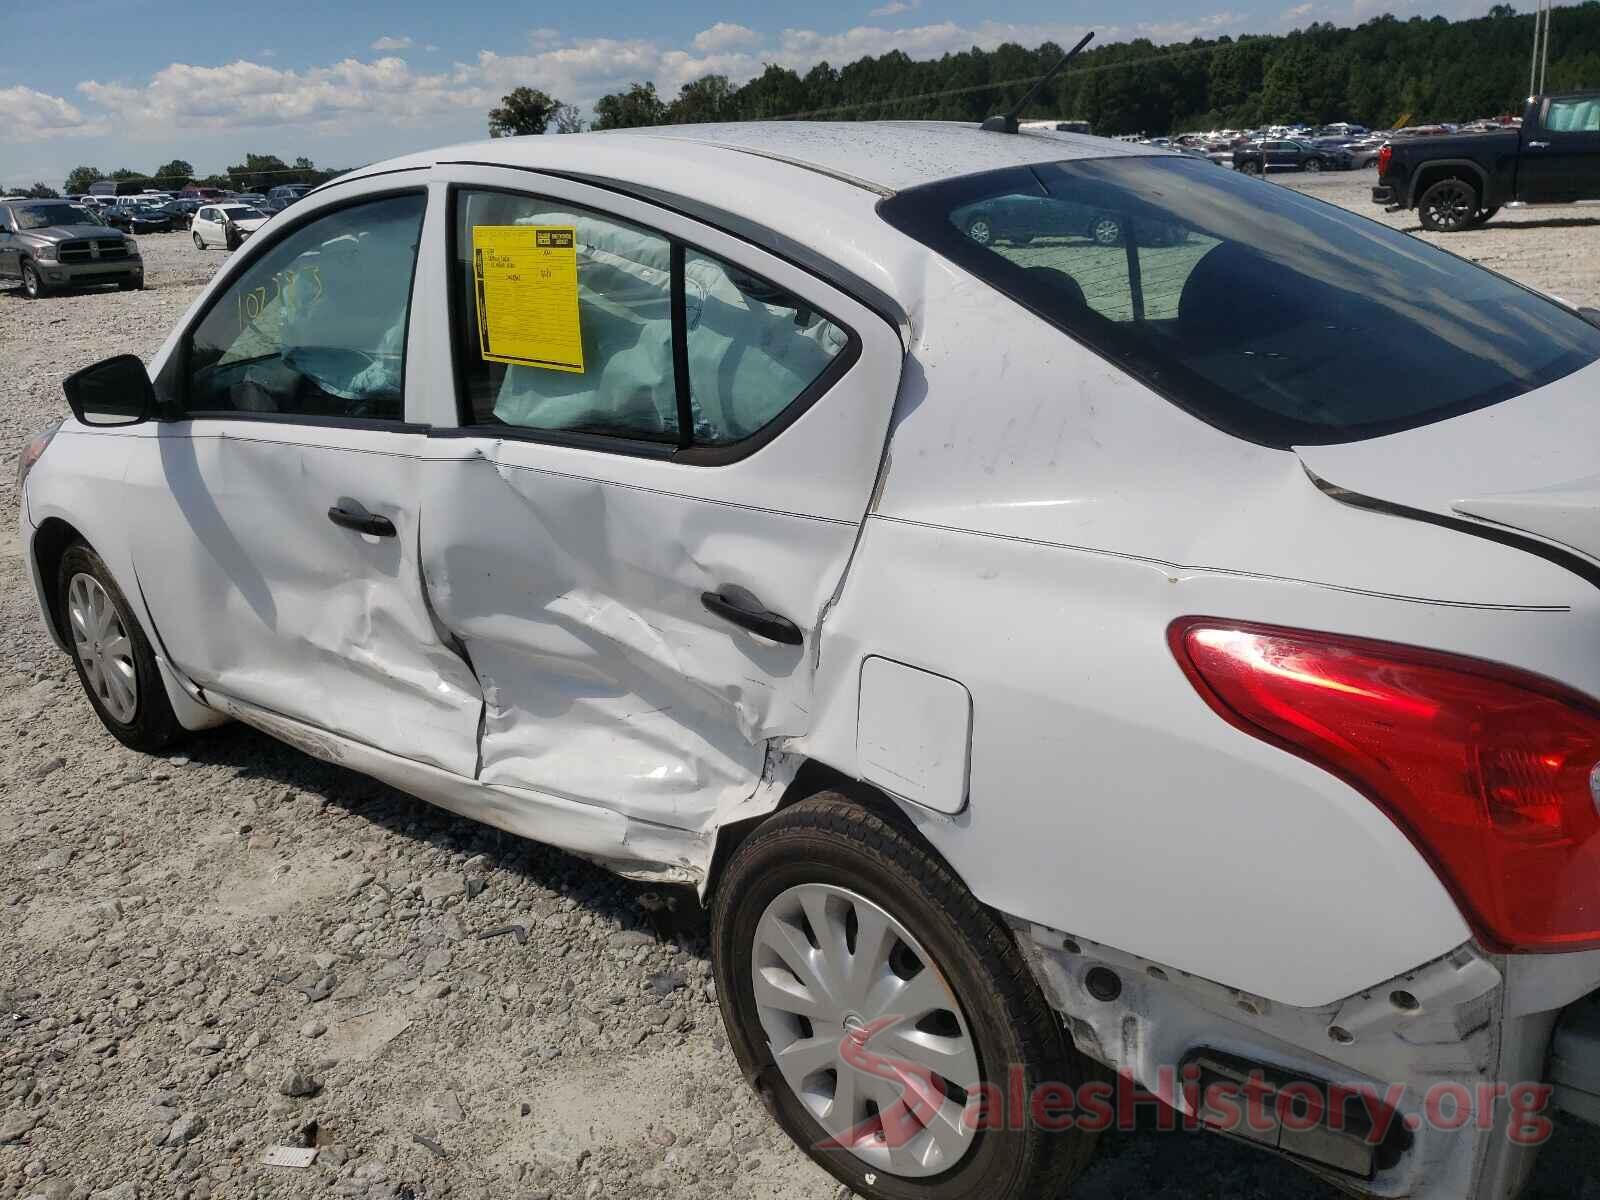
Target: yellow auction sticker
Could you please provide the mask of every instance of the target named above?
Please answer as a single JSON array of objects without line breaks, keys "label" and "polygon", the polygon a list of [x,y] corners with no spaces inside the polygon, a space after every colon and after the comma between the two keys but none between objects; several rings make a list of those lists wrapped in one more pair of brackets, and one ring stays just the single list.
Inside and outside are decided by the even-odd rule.
[{"label": "yellow auction sticker", "polygon": [[481,351],[484,360],[576,373],[585,371],[580,325],[575,230],[572,226],[512,225],[473,227],[473,257]]}]

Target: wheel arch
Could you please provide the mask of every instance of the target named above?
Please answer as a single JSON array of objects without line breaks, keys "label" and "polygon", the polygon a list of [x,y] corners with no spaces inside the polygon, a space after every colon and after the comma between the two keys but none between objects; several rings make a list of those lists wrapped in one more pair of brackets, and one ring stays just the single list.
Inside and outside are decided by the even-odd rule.
[{"label": "wheel arch", "polygon": [[729,863],[741,844],[756,830],[780,813],[801,801],[825,791],[837,792],[862,809],[873,813],[917,842],[925,852],[942,863],[959,879],[961,875],[921,832],[901,803],[874,786],[857,779],[818,759],[806,758],[773,807],[757,815],[729,822],[717,828],[715,847],[702,889],[702,902],[709,907]]},{"label": "wheel arch", "polygon": [[90,544],[77,528],[64,519],[52,516],[45,519],[36,529],[33,536],[31,551],[38,574],[41,594],[45,602],[46,618],[54,640],[59,648],[66,652],[68,643],[68,631],[62,627],[60,616],[59,566],[63,555],[72,544]]},{"label": "wheel arch", "polygon": [[1478,193],[1480,205],[1484,206],[1488,198],[1488,175],[1480,165],[1468,159],[1444,159],[1440,160],[1430,160],[1413,173],[1408,207],[1415,207],[1423,194],[1436,183],[1452,178],[1459,179],[1472,185]]}]

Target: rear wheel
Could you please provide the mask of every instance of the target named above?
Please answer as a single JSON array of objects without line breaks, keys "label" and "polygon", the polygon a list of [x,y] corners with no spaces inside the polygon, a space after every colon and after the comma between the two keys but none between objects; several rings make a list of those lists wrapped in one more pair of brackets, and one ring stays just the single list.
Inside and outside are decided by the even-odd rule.
[{"label": "rear wheel", "polygon": [[197,230],[192,235],[192,239],[197,249],[203,250],[206,249],[206,244]]},{"label": "rear wheel", "polygon": [[127,746],[150,753],[162,749],[180,735],[181,729],[174,715],[150,644],[105,563],[87,545],[77,544],[64,551],[58,570],[58,625],[66,634],[79,678],[93,708],[107,729]]},{"label": "rear wheel", "polygon": [[1302,165],[1302,171],[1309,173],[1320,173],[1323,168],[1323,164],[1321,160],[1317,158],[1307,158]]},{"label": "rear wheel", "polygon": [[1436,232],[1455,232],[1471,227],[1479,210],[1478,191],[1469,183],[1456,177],[1439,181],[1427,188],[1418,203],[1419,218],[1424,229]]},{"label": "rear wheel", "polygon": [[1025,1097],[1046,1082],[1077,1088],[1088,1075],[1036,984],[1008,928],[911,836],[838,793],[822,793],[792,806],[755,831],[738,850],[719,886],[713,914],[713,944],[719,1001],[738,1062],[785,1131],[819,1164],[866,1200],[1014,1200],[1055,1195],[1088,1163],[1095,1139],[1083,1131],[1048,1132],[1026,1116],[999,1112],[1019,1082]]},{"label": "rear wheel", "polygon": [[967,236],[977,244],[986,246],[992,243],[995,237],[993,225],[991,219],[985,215],[979,215],[972,218],[968,223],[966,230]]}]

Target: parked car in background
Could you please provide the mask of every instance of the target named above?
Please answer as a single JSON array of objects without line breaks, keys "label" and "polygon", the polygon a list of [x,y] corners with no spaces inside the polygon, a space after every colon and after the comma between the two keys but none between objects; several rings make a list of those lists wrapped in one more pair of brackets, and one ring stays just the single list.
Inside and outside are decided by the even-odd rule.
[{"label": "parked car in background", "polygon": [[1027,245],[1037,237],[1085,237],[1103,245],[1120,245],[1123,227],[1115,214],[1045,196],[1007,195],[986,199],[961,211],[958,220],[969,238],[980,245],[999,243]]},{"label": "parked car in background", "polygon": [[162,206],[146,202],[118,204],[102,211],[103,219],[111,226],[135,234],[147,234],[173,231],[177,226],[172,215]]},{"label": "parked car in background", "polygon": [[1310,142],[1291,139],[1266,139],[1234,149],[1232,161],[1235,170],[1254,175],[1280,171],[1300,171],[1313,173],[1328,169],[1349,170],[1353,159],[1342,146],[1319,146]]},{"label": "parked car in background", "polygon": [[233,202],[202,206],[195,213],[189,225],[196,248],[204,249],[221,246],[231,250],[237,249],[253,233],[268,221],[270,216],[253,207]]},{"label": "parked car in background", "polygon": [[1483,224],[1506,204],[1538,205],[1600,200],[1600,90],[1536,96],[1529,99],[1520,128],[1504,128],[1489,132],[1391,140],[1378,158],[1379,182],[1372,190],[1372,202],[1392,211],[1416,209],[1423,228],[1433,231],[1456,232]]},{"label": "parked car in background", "polygon": [[136,242],[106,225],[98,216],[81,206],[58,200],[24,200],[0,203],[0,280],[20,282],[24,296],[36,300],[57,289],[93,284],[114,283],[125,291],[143,288],[143,263]]},{"label": "parked car in background", "polygon": [[[1596,474],[1600,333],[1580,312],[1380,223],[1187,157],[1092,139],[939,123],[769,123],[503,139],[371,165],[303,200],[220,269],[150,365],[114,357],[67,380],[71,416],[20,456],[18,540],[44,622],[109,735],[144,753],[231,718],[464,815],[566,848],[634,878],[692,886],[707,905],[717,1001],[739,1069],[796,1144],[862,1200],[1043,1200],[1086,1167],[1119,1079],[1357,1194],[1425,1200],[1510,1200],[1526,1183],[1555,1109],[1600,1116],[1600,620]],[[1101,214],[1117,224],[1119,247],[1082,234]],[[983,211],[1019,237],[974,236]]]},{"label": "parked car in background", "polygon": [[161,206],[162,210],[170,217],[174,230],[189,230],[194,215],[202,205],[201,200],[180,198],[172,200]]},{"label": "parked car in background", "polygon": [[313,190],[313,185],[292,184],[274,187],[266,194],[265,211],[276,213],[290,206]]},{"label": "parked car in background", "polygon": [[216,201],[224,198],[224,190],[214,187],[191,184],[182,189],[180,193],[181,197],[196,199],[203,201]]}]

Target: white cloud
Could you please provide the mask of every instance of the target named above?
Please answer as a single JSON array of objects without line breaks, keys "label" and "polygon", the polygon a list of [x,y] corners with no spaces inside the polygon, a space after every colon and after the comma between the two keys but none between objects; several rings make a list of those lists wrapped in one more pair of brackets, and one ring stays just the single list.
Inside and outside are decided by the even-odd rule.
[{"label": "white cloud", "polygon": [[917,10],[921,5],[921,0],[889,0],[889,2],[870,10],[868,15],[872,17],[891,17]]},{"label": "white cloud", "polygon": [[760,41],[760,35],[750,28],[735,23],[725,22],[718,22],[695,35],[692,42],[694,48],[703,52],[712,52],[725,50],[738,46],[749,45]]},{"label": "white cloud", "polygon": [[1308,2],[1300,4],[1285,10],[1280,16],[1280,20],[1286,24],[1294,23],[1302,20],[1314,11],[1314,4]]},{"label": "white cloud", "polygon": [[423,47],[424,51],[430,53],[437,52],[440,48],[438,45],[429,43]]},{"label": "white cloud", "polygon": [[[87,80],[77,85],[81,109],[65,99],[23,88],[0,89],[0,137],[43,139],[62,134],[117,132],[118,136],[146,142],[169,142],[175,134],[229,136],[245,129],[271,129],[312,136],[359,136],[368,131],[408,127],[435,131],[427,136],[442,140],[483,128],[484,114],[515,86],[535,86],[582,109],[635,81],[653,81],[664,99],[674,98],[684,83],[717,72],[739,84],[759,74],[769,62],[802,71],[824,59],[836,65],[896,49],[918,59],[1003,43],[1071,45],[1084,29],[1071,24],[942,21],[892,29],[869,23],[831,33],[797,26],[766,34],[731,22],[716,22],[680,46],[644,37],[567,39],[550,27],[530,30],[522,53],[482,50],[473,58],[425,70],[392,53],[289,70],[249,59],[214,65],[174,62],[142,80]],[[1100,42],[1139,36],[1170,42],[1247,27],[1248,21],[1233,11],[1223,11],[1185,21],[1099,29]]]},{"label": "white cloud", "polygon": [[0,89],[0,141],[19,142],[37,142],[63,136],[91,136],[105,132],[104,120],[88,118],[76,105],[62,98],[19,85]]},{"label": "white cloud", "polygon": [[370,49],[381,52],[399,51],[411,48],[414,43],[412,38],[408,36],[381,36],[372,43]]}]

